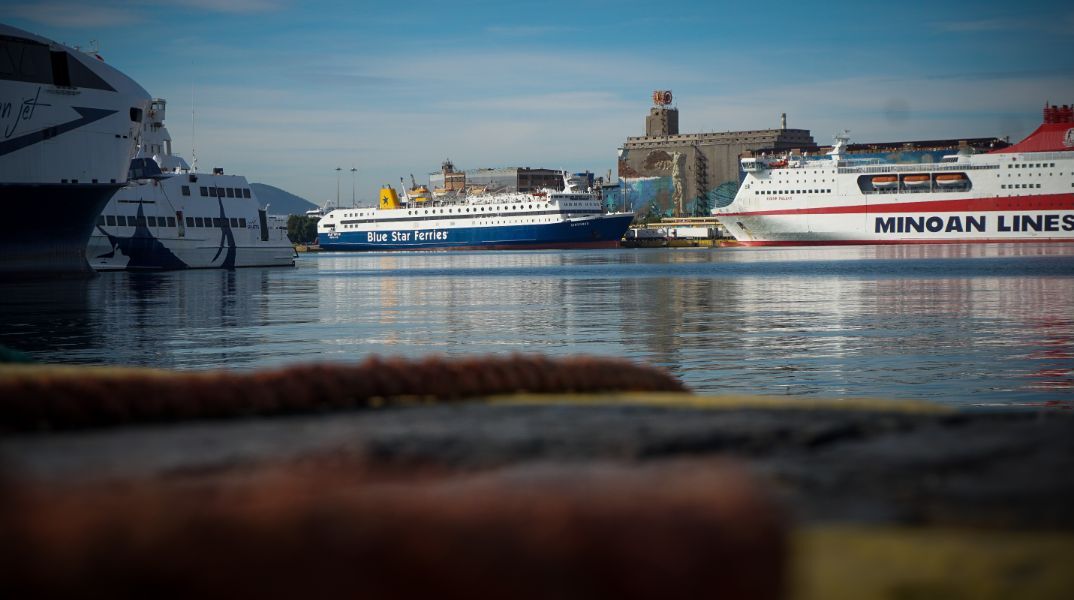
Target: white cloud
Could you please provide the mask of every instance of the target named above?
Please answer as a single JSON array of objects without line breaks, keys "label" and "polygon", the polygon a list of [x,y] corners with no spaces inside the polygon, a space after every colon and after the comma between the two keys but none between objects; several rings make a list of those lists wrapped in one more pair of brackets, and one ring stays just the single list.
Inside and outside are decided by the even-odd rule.
[{"label": "white cloud", "polygon": [[928,24],[932,29],[942,33],[1000,33],[1029,32],[1070,36],[1074,34],[1070,27],[1074,22],[1074,12],[1061,15],[1053,15],[1048,18],[1024,17],[1013,17],[935,22]]},{"label": "white cloud", "polygon": [[524,37],[554,35],[575,32],[578,28],[558,26],[524,25],[509,26],[499,25],[493,25],[486,28],[486,31],[491,34],[516,37],[514,36],[520,36]]},{"label": "white cloud", "polygon": [[125,7],[101,5],[96,3],[64,2],[42,2],[30,4],[14,4],[6,7],[10,16],[23,19],[48,26],[64,28],[90,28],[126,26],[142,22],[144,18],[138,13]]},{"label": "white cloud", "polygon": [[185,7],[216,12],[241,14],[279,11],[287,7],[289,3],[285,0],[169,0],[159,3],[171,7]]},{"label": "white cloud", "polygon": [[980,32],[999,31],[1023,28],[1027,22],[1023,20],[1001,19],[977,19],[975,20],[969,20],[938,22],[931,24],[932,28],[944,32]]}]

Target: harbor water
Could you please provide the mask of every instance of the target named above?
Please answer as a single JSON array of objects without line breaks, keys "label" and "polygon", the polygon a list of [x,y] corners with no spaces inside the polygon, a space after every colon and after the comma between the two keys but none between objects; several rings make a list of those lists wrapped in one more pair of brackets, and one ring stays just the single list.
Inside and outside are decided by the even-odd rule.
[{"label": "harbor water", "polygon": [[401,253],[329,253],[302,255],[295,268],[185,271],[158,273],[104,273],[88,281],[5,283],[0,290],[0,344],[42,363],[145,366],[178,369],[251,369],[317,361],[355,361],[370,356],[482,355],[521,352],[558,356],[583,354],[619,357],[664,366],[696,392],[824,397],[869,397],[928,400],[962,406],[1027,406],[1074,403],[1074,244],[971,245]]}]

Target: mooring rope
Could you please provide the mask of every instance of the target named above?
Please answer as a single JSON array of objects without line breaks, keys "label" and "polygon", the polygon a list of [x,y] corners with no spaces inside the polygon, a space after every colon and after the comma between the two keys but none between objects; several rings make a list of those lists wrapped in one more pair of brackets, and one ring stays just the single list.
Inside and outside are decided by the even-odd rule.
[{"label": "mooring rope", "polygon": [[541,356],[515,355],[509,357],[427,358],[417,360],[371,357],[358,364],[322,363],[248,372],[227,371],[185,372],[135,368],[43,366],[0,366],[0,431],[61,430],[198,419],[214,419],[291,414],[374,407],[388,403],[454,400],[517,393],[546,394],[627,391],[687,391],[684,385],[662,369],[618,359],[586,357],[550,358]]}]

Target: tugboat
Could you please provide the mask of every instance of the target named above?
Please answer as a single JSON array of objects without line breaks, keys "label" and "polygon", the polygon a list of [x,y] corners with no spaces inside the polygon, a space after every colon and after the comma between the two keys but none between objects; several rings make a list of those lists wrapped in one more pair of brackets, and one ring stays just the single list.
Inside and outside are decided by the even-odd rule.
[{"label": "tugboat", "polygon": [[294,250],[285,233],[259,204],[254,191],[243,176],[224,175],[223,169],[213,169],[212,174],[198,173],[181,157],[172,153],[171,138],[165,125],[166,101],[155,98],[150,105],[137,154],[130,162],[129,184],[119,190],[99,215],[87,249],[90,265],[97,270],[167,270],[197,268],[227,268],[261,266],[294,266]]},{"label": "tugboat", "polygon": [[128,165],[136,145],[150,97],[143,88],[99,57],[0,23],[0,210],[7,216],[0,221],[0,279],[39,277],[90,276],[93,272],[86,259],[86,245],[97,216],[114,193],[126,184]]}]

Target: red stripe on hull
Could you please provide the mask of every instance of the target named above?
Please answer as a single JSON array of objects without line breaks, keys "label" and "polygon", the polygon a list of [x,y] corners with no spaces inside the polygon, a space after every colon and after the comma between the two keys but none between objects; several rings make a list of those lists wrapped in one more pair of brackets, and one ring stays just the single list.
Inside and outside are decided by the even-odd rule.
[{"label": "red stripe on hull", "polygon": [[770,241],[732,241],[722,242],[720,246],[836,246],[859,245],[903,245],[912,244],[916,245],[935,244],[992,244],[1015,243],[1063,243],[1074,244],[1074,238],[1063,239],[1049,238],[1019,238],[1013,239],[983,238],[981,239],[916,239],[894,240],[812,240],[790,241],[786,240]]},{"label": "red stripe on hull", "polygon": [[1074,210],[1074,194],[1043,194],[1030,196],[1004,197],[906,202],[865,205],[832,206],[813,208],[770,210],[732,213],[713,213],[715,217],[816,214],[888,213],[935,212],[972,212],[1065,210]]}]

